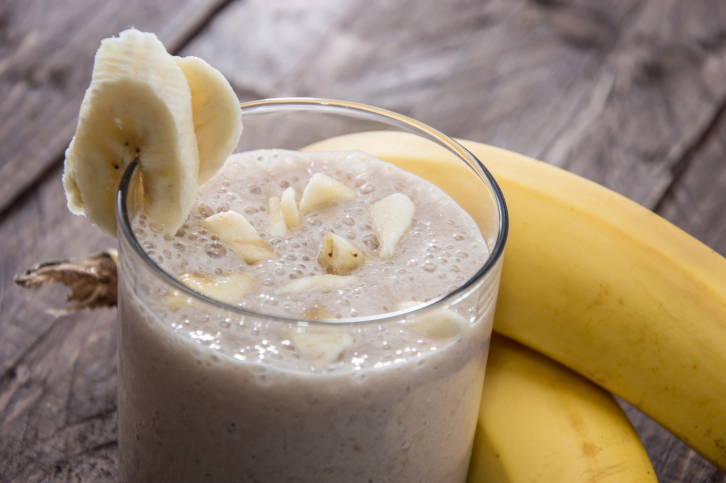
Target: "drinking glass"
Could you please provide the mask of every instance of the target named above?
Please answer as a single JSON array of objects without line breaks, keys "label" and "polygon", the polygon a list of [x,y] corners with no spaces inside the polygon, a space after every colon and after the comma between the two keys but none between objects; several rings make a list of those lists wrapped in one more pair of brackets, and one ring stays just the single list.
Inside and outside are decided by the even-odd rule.
[{"label": "drinking glass", "polygon": [[[129,166],[121,183],[117,207],[119,247],[119,462],[122,481],[135,482],[380,482],[464,483],[476,425],[507,231],[506,207],[499,188],[482,163],[454,140],[415,120],[377,108],[349,102],[296,98],[264,100],[240,105],[244,130],[237,151],[267,148],[298,150],[362,150],[429,180],[453,197],[475,220],[491,253],[474,275],[447,294],[410,309],[367,317],[318,321],[256,313],[218,302],[185,286],[163,270],[138,242],[130,220],[143,208],[143,195],[136,164]],[[333,365],[290,363],[290,334],[346,338],[350,343],[347,360]],[[458,336],[426,341],[406,327],[413,322],[454,316],[465,319],[466,327]],[[244,356],[221,351],[217,342],[221,336],[248,348]],[[184,302],[172,310],[165,301],[170,295]],[[187,323],[204,330],[184,331]],[[411,334],[393,339],[390,334]]]}]

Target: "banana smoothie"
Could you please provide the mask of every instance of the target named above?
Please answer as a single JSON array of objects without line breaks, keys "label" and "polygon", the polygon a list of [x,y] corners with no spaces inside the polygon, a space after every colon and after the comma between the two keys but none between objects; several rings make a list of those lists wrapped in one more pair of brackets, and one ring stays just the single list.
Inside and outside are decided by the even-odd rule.
[{"label": "banana smoothie", "polygon": [[[224,76],[200,58],[172,56],[154,34],[131,29],[102,41],[96,53],[91,81],[82,102],[75,134],[65,154],[63,184],[70,212],[83,215],[108,236],[118,236],[119,374],[118,432],[120,480],[126,482],[373,483],[396,482],[464,483],[473,440],[506,238],[506,210],[495,182],[478,161],[454,141],[414,120],[369,106],[325,99],[270,99],[242,104]],[[429,154],[400,164],[401,168],[363,154],[383,145],[331,148],[327,154],[295,151],[355,134],[406,133],[394,150],[405,157],[411,139],[426,143]]]},{"label": "banana smoothie", "polygon": [[[190,215],[179,231],[171,233],[141,211],[132,215],[131,228],[144,256],[121,237],[119,443],[122,480],[137,482],[163,481],[367,483],[396,482],[461,483],[465,480],[477,417],[501,264],[494,266],[495,275],[479,281],[475,296],[463,296],[442,307],[404,312],[454,291],[477,273],[491,253],[474,220],[438,187],[410,173],[361,152],[304,153],[295,151],[265,150],[232,155],[217,175],[200,188]],[[158,276],[144,255],[181,283],[210,298],[196,296]]]}]

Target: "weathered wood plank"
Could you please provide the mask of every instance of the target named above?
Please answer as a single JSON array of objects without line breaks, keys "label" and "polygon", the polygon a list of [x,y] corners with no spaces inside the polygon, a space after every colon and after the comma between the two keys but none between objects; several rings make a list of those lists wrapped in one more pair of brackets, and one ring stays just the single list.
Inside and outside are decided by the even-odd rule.
[{"label": "weathered wood plank", "polygon": [[[718,46],[726,16],[723,6],[707,0],[692,2],[623,0],[604,4],[596,2],[460,1],[444,5],[436,2],[363,2],[327,36],[314,56],[276,88],[275,95],[315,95],[366,102],[409,114],[454,136],[481,141],[517,151],[582,174],[652,208],[672,180],[671,169],[714,117],[718,102],[726,96],[726,53]],[[416,28],[401,28],[401,22]]]},{"label": "weathered wood plank", "polygon": [[117,481],[116,460],[116,403],[117,379],[115,321],[115,309],[94,313],[86,313],[58,320],[31,351],[24,355],[11,370],[5,373],[0,381],[0,394],[3,404],[0,408],[0,480],[9,482],[44,481],[72,482],[82,475],[83,481]]},{"label": "weathered wood plank", "polygon": [[83,218],[70,215],[64,206],[59,166],[33,190],[24,196],[23,202],[4,216],[0,225],[2,311],[0,332],[0,481],[78,481],[79,475],[86,481],[116,481],[116,388],[116,310],[98,310],[55,320],[44,312],[45,308],[62,304],[63,290],[44,291],[29,300],[27,293],[12,285],[12,273],[21,271],[41,258],[56,255],[61,257],[89,253],[115,244],[114,240],[101,235]]},{"label": "weathered wood plank", "polygon": [[542,155],[544,159],[586,176],[618,191],[652,209],[673,180],[673,170],[714,119],[726,95],[726,44],[723,39],[726,22],[726,3],[697,0],[688,2],[674,1],[649,1],[638,13],[629,29],[623,31],[621,40],[606,61],[599,82],[613,78],[602,107],[573,119],[580,133],[577,139],[568,139],[567,132]]},{"label": "weathered wood plank", "polygon": [[0,136],[0,213],[51,165],[59,161],[73,134],[82,97],[90,81],[94,54],[101,40],[132,26],[145,30],[155,31],[171,51],[175,50],[216,8],[229,0],[135,0],[113,1],[79,0],[56,2],[40,0],[9,0],[0,4]]},{"label": "weathered wood plank", "polygon": [[329,30],[339,23],[340,19],[348,14],[358,0],[312,0],[304,2],[292,2],[288,0],[247,0],[234,2],[203,31],[181,50],[180,55],[193,55],[203,58],[225,74],[243,101],[279,96],[276,88],[283,80],[317,53]]},{"label": "weathered wood plank", "polygon": [[0,264],[2,277],[0,281],[2,318],[0,322],[0,371],[6,371],[26,349],[42,336],[53,320],[43,312],[49,307],[61,305],[64,295],[61,289],[35,296],[15,286],[12,281],[14,274],[19,273],[45,259],[70,258],[82,256],[116,244],[115,240],[102,235],[84,218],[71,215],[65,207],[64,194],[60,179],[61,170],[59,166],[50,172],[39,186],[26,194],[18,204],[0,219],[0,245],[3,249],[0,253]]}]

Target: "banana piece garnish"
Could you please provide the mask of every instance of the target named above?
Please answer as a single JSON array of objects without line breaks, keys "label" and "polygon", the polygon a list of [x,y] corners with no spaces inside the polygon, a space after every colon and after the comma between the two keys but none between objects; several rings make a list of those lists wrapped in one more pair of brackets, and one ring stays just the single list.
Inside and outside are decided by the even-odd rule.
[{"label": "banana piece garnish", "polygon": [[[242,272],[216,276],[195,274],[184,274],[177,279],[194,290],[221,302],[228,304],[232,304],[241,300],[249,290],[254,282],[254,278],[249,274]],[[163,296],[162,302],[173,310],[177,310],[191,302],[178,291],[175,290],[167,293]]]},{"label": "banana piece garnish", "polygon": [[282,194],[280,202],[280,209],[284,218],[286,226],[289,228],[295,228],[301,225],[301,216],[296,202],[295,201],[295,190],[289,186]]},{"label": "banana piece garnish", "polygon": [[281,205],[279,197],[274,196],[269,198],[267,210],[268,219],[267,223],[269,236],[274,237],[283,237],[287,232],[287,226],[281,210]]},{"label": "banana piece garnish", "polygon": [[300,356],[311,361],[320,362],[328,364],[336,362],[340,360],[344,352],[351,349],[353,345],[353,339],[348,333],[328,332],[319,332],[293,332],[288,335],[297,352]]},{"label": "banana piece garnish", "polygon": [[343,238],[331,232],[327,232],[323,240],[323,245],[317,259],[321,266],[325,268],[327,272],[337,275],[347,275],[355,268],[366,261],[366,257],[363,251],[359,249]]},{"label": "banana piece garnish", "polygon": [[[450,339],[459,335],[469,324],[467,320],[455,311],[448,309],[440,310],[428,315],[418,317],[406,322],[405,327],[409,329],[433,339]],[[399,305],[402,310],[409,309],[422,304],[419,302],[412,301],[410,302],[404,302]]]},{"label": "banana piece garnish", "polygon": [[357,194],[354,190],[343,183],[324,174],[318,173],[312,176],[304,190],[299,207],[300,212],[306,212],[316,206],[330,202],[348,200],[355,198]]},{"label": "banana piece garnish", "polygon": [[82,102],[76,133],[67,150],[63,180],[70,211],[76,214],[84,214],[105,233],[112,236],[116,235],[115,202],[120,179],[126,166],[138,156],[146,214],[163,225],[168,232],[174,233],[186,219],[194,201],[199,181],[204,182],[215,173],[236,145],[242,128],[238,100],[226,78],[199,58],[176,58],[170,55],[154,34],[128,29],[117,37],[103,40],[95,58],[92,80]]},{"label": "banana piece garnish", "polygon": [[349,287],[360,283],[360,278],[354,275],[343,276],[328,274],[323,275],[318,275],[296,279],[282,286],[275,289],[275,294],[280,295],[298,293],[310,290],[315,290],[317,289],[327,291]]},{"label": "banana piece garnish", "polygon": [[393,257],[396,246],[403,236],[411,226],[415,210],[414,204],[409,197],[401,193],[395,193],[378,201],[371,206],[370,213],[374,224],[374,228],[381,247],[379,253],[380,259],[389,259]]},{"label": "banana piece garnish", "polygon": [[264,242],[256,230],[242,214],[232,211],[227,211],[216,214],[209,217],[202,221],[202,225],[217,236],[234,251],[242,257],[248,265],[253,265],[259,261],[279,257],[268,244]]},{"label": "banana piece garnish", "polygon": [[242,131],[241,112],[239,108],[239,100],[233,89],[225,77],[220,72],[198,57],[173,57],[182,71],[190,88],[194,128],[199,155],[198,185],[202,185],[215,175],[236,147]]},{"label": "banana piece garnish", "polygon": [[146,214],[174,233],[186,219],[196,196],[199,159],[193,120],[190,88],[182,71],[155,35],[132,29],[121,32],[120,37],[103,40],[95,58],[92,80],[82,102],[76,133],[67,151],[63,181],[69,208],[74,214],[84,214],[105,233],[112,236],[116,234],[115,202],[120,179],[127,165],[138,155],[142,179]]}]

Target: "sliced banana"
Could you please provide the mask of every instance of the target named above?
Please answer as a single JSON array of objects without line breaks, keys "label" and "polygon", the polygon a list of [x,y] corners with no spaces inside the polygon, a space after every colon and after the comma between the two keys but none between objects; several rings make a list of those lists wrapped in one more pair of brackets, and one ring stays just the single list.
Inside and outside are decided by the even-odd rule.
[{"label": "sliced banana", "polygon": [[349,287],[360,283],[359,277],[352,275],[344,276],[325,274],[301,278],[294,280],[282,286],[275,289],[275,294],[280,295],[298,293],[311,290],[320,290],[329,291]]},{"label": "sliced banana", "polygon": [[[232,304],[241,300],[250,289],[255,279],[250,274],[239,272],[234,274],[214,276],[195,274],[185,274],[178,278],[183,283],[194,290],[226,304]],[[189,301],[179,291],[172,291],[164,295],[162,302],[173,310],[177,310],[185,305],[189,305]]]},{"label": "sliced banana", "polygon": [[325,268],[327,272],[337,275],[347,275],[355,268],[366,261],[366,257],[363,251],[359,249],[343,238],[331,232],[327,232],[323,240],[323,245],[317,259],[321,266]]},{"label": "sliced banana", "polygon": [[274,237],[283,237],[287,232],[287,226],[281,210],[281,205],[279,197],[274,196],[269,198],[267,210],[268,219],[267,223],[269,236]]},{"label": "sliced banana", "polygon": [[274,258],[278,256],[271,247],[264,242],[256,230],[242,214],[232,211],[218,213],[209,217],[202,221],[202,225],[217,236],[234,251],[242,257],[248,265],[252,265],[262,260]]},{"label": "sliced banana", "polygon": [[411,225],[415,211],[415,206],[408,196],[401,193],[395,193],[378,201],[371,206],[370,211],[377,237],[380,244],[380,248],[379,255],[381,259],[389,259],[393,257],[396,246],[405,233],[408,231]]},{"label": "sliced banana", "polygon": [[[405,327],[409,329],[433,339],[450,339],[459,335],[469,324],[467,320],[455,311],[448,309],[444,309],[428,315],[417,317],[407,322]],[[405,302],[399,305],[402,310],[412,308],[422,304],[418,302]]]},{"label": "sliced banana", "polygon": [[346,333],[332,332],[319,332],[295,332],[288,334],[298,354],[308,360],[328,364],[339,361],[344,353],[353,347],[353,337]]},{"label": "sliced banana", "polygon": [[289,186],[282,194],[280,204],[280,208],[286,224],[287,228],[295,228],[301,225],[301,216],[296,202],[295,201],[295,190]]},{"label": "sliced banana", "polygon": [[307,212],[312,208],[319,205],[334,201],[343,200],[349,200],[354,198],[358,195],[354,190],[343,183],[322,173],[318,173],[312,176],[304,190],[300,203],[299,208],[301,212]]},{"label": "sliced banana", "polygon": [[67,151],[63,181],[70,211],[77,214],[84,214],[106,234],[116,236],[115,202],[120,179],[126,166],[138,155],[140,164],[146,213],[174,233],[185,220],[196,196],[199,161],[192,113],[190,88],[183,73],[158,39],[152,34],[131,29],[121,32],[118,38],[103,39],[95,58],[92,80],[82,102],[76,133]]},{"label": "sliced banana", "polygon": [[242,130],[241,114],[238,98],[228,81],[220,72],[198,57],[173,57],[181,69],[190,88],[194,128],[199,156],[198,184],[202,185],[217,173],[227,158],[237,146]]}]

